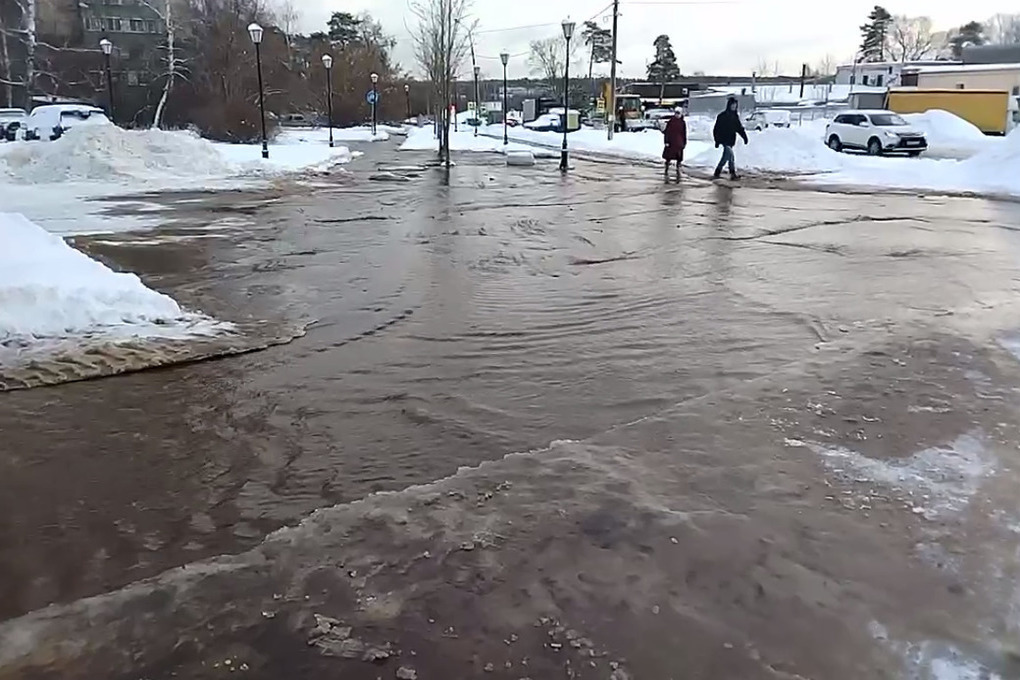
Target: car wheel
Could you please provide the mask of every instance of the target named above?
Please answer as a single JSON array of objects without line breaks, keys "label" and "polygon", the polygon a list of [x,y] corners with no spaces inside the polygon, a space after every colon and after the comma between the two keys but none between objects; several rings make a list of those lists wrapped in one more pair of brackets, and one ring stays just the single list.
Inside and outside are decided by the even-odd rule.
[{"label": "car wheel", "polygon": [[869,141],[867,147],[868,154],[872,156],[878,156],[882,155],[883,149],[881,142],[878,138],[873,137]]},{"label": "car wheel", "polygon": [[835,135],[831,135],[828,140],[828,147],[834,151],[838,152],[842,151],[843,147],[839,138]]},{"label": "car wheel", "polygon": [[762,131],[762,127],[761,126],[757,126],[755,129],[755,131],[760,132]]}]

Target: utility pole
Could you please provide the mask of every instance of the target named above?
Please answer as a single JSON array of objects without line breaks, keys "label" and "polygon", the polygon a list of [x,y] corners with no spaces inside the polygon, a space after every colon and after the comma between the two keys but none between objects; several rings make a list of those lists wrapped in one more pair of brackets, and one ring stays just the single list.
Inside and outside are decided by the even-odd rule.
[{"label": "utility pole", "polygon": [[800,82],[800,99],[804,99],[805,82],[807,75],[808,65],[803,63],[802,68]]},{"label": "utility pole", "polygon": [[619,0],[613,0],[613,7],[612,36],[612,53],[609,97],[606,103],[609,123],[608,128],[608,139],[611,141],[613,137],[616,113],[615,98],[617,71],[618,22],[619,10]]}]

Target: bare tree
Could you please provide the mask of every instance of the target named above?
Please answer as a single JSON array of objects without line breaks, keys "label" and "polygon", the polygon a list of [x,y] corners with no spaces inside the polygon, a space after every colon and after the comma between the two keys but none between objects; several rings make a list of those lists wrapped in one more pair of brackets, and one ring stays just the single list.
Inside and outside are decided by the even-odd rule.
[{"label": "bare tree", "polygon": [[1004,45],[1020,44],[1020,14],[1005,14],[1001,13],[995,15],[985,23],[989,44]]},{"label": "bare tree", "polygon": [[[29,109],[36,79],[37,46],[38,46],[36,21],[37,17],[36,0],[4,0],[14,4],[0,10],[0,15],[12,8],[17,10],[18,18],[13,25],[1,24],[0,30],[3,34],[2,48],[5,67],[3,83],[8,89],[8,98],[13,99],[12,87],[24,87],[24,106]],[[12,72],[8,42],[11,38],[23,45],[24,57],[23,75],[17,79]]]},{"label": "bare tree", "polygon": [[441,107],[441,115],[436,118],[441,121],[439,152],[448,167],[450,166],[450,129],[449,108],[453,92],[453,86],[469,48],[469,35],[474,26],[467,21],[471,0],[413,0],[411,10],[419,22],[412,30],[414,42],[415,57],[430,82],[437,101]]},{"label": "bare tree", "polygon": [[757,60],[756,71],[757,75],[766,77],[769,76],[777,76],[781,74],[781,66],[779,60],[771,60],[765,57],[762,57]]},{"label": "bare tree", "polygon": [[566,63],[569,57],[571,66],[574,66],[579,41],[570,41],[570,55],[567,54],[566,42],[562,35],[560,36],[531,41],[528,63],[532,73],[538,75],[554,84],[563,76]]},{"label": "bare tree", "polygon": [[164,59],[165,69],[163,76],[165,80],[162,92],[153,117],[152,128],[160,128],[171,91],[177,79],[186,79],[186,71],[183,60],[179,56],[177,47],[179,35],[182,29],[180,15],[185,7],[180,7],[180,0],[139,0],[139,3],[148,8],[159,17],[165,27],[166,35],[166,42],[163,49],[165,53]]},{"label": "bare tree", "polygon": [[820,76],[833,76],[836,72],[836,62],[835,57],[831,54],[826,54],[818,61],[815,67],[816,73]]},{"label": "bare tree", "polygon": [[893,17],[886,39],[886,54],[893,60],[903,62],[931,58],[937,51],[934,44],[931,19],[927,17],[909,17],[901,15]]},{"label": "bare tree", "polygon": [[274,9],[278,26],[283,32],[286,43],[287,51],[288,64],[292,69],[294,65],[294,37],[297,33],[297,26],[301,16],[297,8],[294,0],[275,0]]}]

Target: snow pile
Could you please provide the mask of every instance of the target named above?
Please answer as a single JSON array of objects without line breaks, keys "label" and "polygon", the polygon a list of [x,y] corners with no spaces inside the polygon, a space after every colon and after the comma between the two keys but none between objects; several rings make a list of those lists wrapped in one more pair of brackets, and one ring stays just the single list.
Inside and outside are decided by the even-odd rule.
[{"label": "snow pile", "polygon": [[[491,126],[481,129],[476,137],[473,128],[464,126],[459,130],[450,129],[451,151],[459,152],[463,151],[504,154],[512,152],[531,151],[535,157],[558,157],[557,153],[543,152],[528,145],[517,143],[503,144],[503,126]],[[438,151],[438,141],[431,126],[416,128],[409,128],[405,142],[398,148],[402,151]]]},{"label": "snow pile", "polygon": [[699,115],[692,115],[686,117],[689,140],[713,142],[714,117]]},{"label": "snow pile", "polygon": [[918,114],[907,114],[903,116],[910,124],[925,134],[929,145],[928,154],[933,155],[961,157],[966,158],[994,144],[995,140],[985,136],[981,130],[969,122],[947,111],[934,109]]},{"label": "snow pile", "polygon": [[18,143],[0,156],[0,176],[16,183],[61,183],[71,181],[122,181],[136,179],[192,178],[196,176],[227,176],[235,171],[211,143],[189,132],[169,132],[158,130],[126,130],[110,125],[73,128],[55,142]]},{"label": "snow pile", "polygon": [[[320,128],[294,129],[280,130],[273,142],[278,145],[311,143],[312,144],[328,144],[329,136],[329,127]],[[384,129],[384,126],[377,126],[377,130],[374,135],[369,126],[359,126],[347,128],[336,127],[332,129],[334,142],[363,142],[386,141],[390,139],[390,128]]]},{"label": "snow pile", "polygon": [[213,146],[222,159],[231,167],[234,174],[258,177],[274,177],[282,174],[300,172],[318,172],[325,171],[338,164],[346,164],[362,153],[352,152],[345,146],[328,147],[328,143],[292,142],[270,144],[269,148],[270,158],[265,160],[261,156],[261,146],[257,144],[236,144],[214,143]]},{"label": "snow pile", "polygon": [[189,318],[172,298],[147,288],[136,275],[116,272],[67,245],[62,239],[47,232],[19,214],[0,213],[0,343],[16,338],[55,338],[107,331],[129,331],[129,335],[164,335],[159,326]]},{"label": "snow pile", "polygon": [[[800,175],[816,174],[839,171],[845,167],[848,157],[836,153],[826,147],[816,135],[812,126],[804,129],[794,128],[770,128],[749,136],[750,143],[745,146],[740,140],[734,150],[738,168],[755,172]],[[691,167],[714,168],[720,159],[720,150],[712,148],[688,160]]]}]

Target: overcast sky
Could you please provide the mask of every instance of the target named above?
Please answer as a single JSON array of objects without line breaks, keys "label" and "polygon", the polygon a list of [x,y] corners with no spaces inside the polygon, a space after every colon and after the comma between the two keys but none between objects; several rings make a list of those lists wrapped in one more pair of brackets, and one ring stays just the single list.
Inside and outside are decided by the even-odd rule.
[{"label": "overcast sky", "polygon": [[[850,60],[860,40],[859,29],[876,0],[701,0],[620,0],[620,55],[623,76],[644,77],[645,65],[653,57],[652,40],[663,32],[670,36],[683,73],[702,71],[713,74],[749,74],[763,58],[780,65],[785,73],[799,73],[800,63],[814,64],[830,53],[839,64]],[[526,52],[530,40],[556,35],[566,14],[578,23],[593,18],[608,28],[612,22],[607,0],[474,0],[473,17],[478,20],[477,49],[484,75],[495,76],[502,73],[498,55],[504,49],[515,55],[511,62],[510,77],[529,75]],[[371,12],[398,41],[395,57],[402,67],[417,72],[408,31],[413,21],[406,0],[298,0],[302,15],[299,27],[305,32],[323,29],[332,11]],[[1020,12],[1020,4],[1009,0],[970,0],[966,2],[942,0],[898,0],[884,5],[892,14],[931,16],[937,30],[944,30],[974,20],[984,20],[998,12]]]}]

